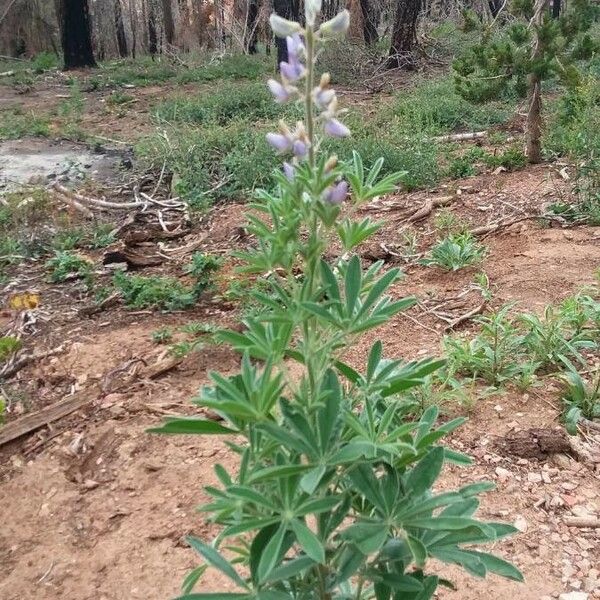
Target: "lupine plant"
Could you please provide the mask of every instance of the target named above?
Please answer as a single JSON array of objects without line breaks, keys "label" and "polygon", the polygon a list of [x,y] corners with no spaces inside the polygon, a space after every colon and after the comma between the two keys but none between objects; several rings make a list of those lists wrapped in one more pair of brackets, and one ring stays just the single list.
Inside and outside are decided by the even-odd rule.
[{"label": "lupine plant", "polygon": [[[384,359],[382,342],[376,340],[368,353],[364,372],[344,362],[344,352],[364,332],[382,324],[413,303],[411,298],[394,300],[386,293],[401,275],[396,268],[384,272],[380,263],[364,271],[353,249],[378,229],[376,222],[351,220],[356,205],[392,191],[402,174],[377,179],[381,161],[366,173],[358,154],[348,166],[318,152],[321,136],[348,137],[328,75],[315,80],[315,61],[321,45],[347,31],[350,17],[346,10],[318,26],[319,0],[306,0],[306,27],[272,15],[271,24],[276,35],[287,38],[289,61],[280,65],[281,81],[270,80],[269,86],[277,101],[304,101],[305,120],[291,128],[284,124],[266,139],[287,157],[274,192],[260,191],[248,224],[257,246],[241,254],[246,272],[259,274],[271,289],[253,294],[264,309],[244,321],[244,332],[224,331],[218,335],[242,355],[241,372],[233,376],[211,373],[212,384],[203,388],[194,403],[215,412],[220,421],[193,417],[169,419],[158,431],[162,433],[220,435],[240,460],[236,468],[214,467],[219,484],[205,488],[211,499],[202,509],[221,530],[213,541],[189,537],[189,543],[205,561],[185,579],[182,600],[332,600],[337,599],[428,600],[439,586],[452,584],[426,569],[430,558],[463,566],[469,573],[482,577],[491,572],[520,581],[521,573],[508,562],[474,548],[473,544],[493,542],[516,531],[511,525],[475,520],[479,494],[492,487],[481,482],[450,491],[433,490],[445,462],[468,463],[468,458],[438,443],[463,422],[460,418],[436,426],[437,410],[431,407],[417,420],[407,420],[400,409],[400,393],[420,384],[444,362],[428,359],[411,362]],[[207,566],[216,569],[229,580],[228,591],[209,593],[203,575]],[[325,249],[340,248],[338,260],[324,260]]]}]

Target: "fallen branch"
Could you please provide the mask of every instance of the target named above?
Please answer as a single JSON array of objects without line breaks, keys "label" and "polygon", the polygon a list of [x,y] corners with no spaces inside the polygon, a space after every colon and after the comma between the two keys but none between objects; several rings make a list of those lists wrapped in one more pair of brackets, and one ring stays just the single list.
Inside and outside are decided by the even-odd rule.
[{"label": "fallen branch", "polygon": [[600,423],[587,419],[583,418],[580,421],[581,425],[589,429],[600,432]]},{"label": "fallen branch", "polygon": [[52,186],[56,191],[81,203],[90,205],[101,208],[114,209],[121,209],[142,208],[145,204],[141,202],[126,202],[122,203],[114,202],[87,197],[77,193],[57,183]]},{"label": "fallen branch", "polygon": [[89,404],[99,396],[100,391],[97,385],[91,389],[82,391],[56,404],[27,415],[15,421],[9,423],[0,430],[0,446],[10,442],[18,438],[64,417]]},{"label": "fallen branch", "polygon": [[58,191],[59,190],[54,190],[57,197],[60,201],[65,203],[74,208],[89,218],[93,218],[95,216],[91,210],[69,196]]},{"label": "fallen branch", "polygon": [[468,140],[479,139],[486,137],[488,133],[487,131],[483,131],[479,132],[475,132],[454,134],[435,137],[434,140],[440,142],[466,141]]},{"label": "fallen branch", "polygon": [[117,292],[106,298],[101,302],[82,307],[79,311],[79,315],[88,317],[98,313],[111,306],[118,303],[120,296],[121,295]]},{"label": "fallen branch", "polygon": [[444,330],[447,331],[451,330],[455,328],[459,325],[477,315],[481,313],[486,305],[485,301],[478,306],[464,314],[460,316],[447,325]]},{"label": "fallen branch", "polygon": [[15,74],[15,72],[14,70],[10,70],[8,71],[2,72],[0,73],[0,77],[6,77],[11,76]]},{"label": "fallen branch", "polygon": [[0,379],[7,379],[15,374],[30,363],[36,361],[64,352],[65,348],[63,344],[54,349],[42,353],[25,355],[13,362],[9,362],[0,369]]},{"label": "fallen branch", "polygon": [[458,196],[455,195],[451,196],[446,196],[429,199],[423,205],[404,220],[405,223],[413,223],[427,217],[435,208],[448,205],[455,200]]},{"label": "fallen branch", "polygon": [[587,528],[600,528],[600,518],[591,516],[590,517],[586,517],[564,516],[563,521],[566,525],[570,527]]}]

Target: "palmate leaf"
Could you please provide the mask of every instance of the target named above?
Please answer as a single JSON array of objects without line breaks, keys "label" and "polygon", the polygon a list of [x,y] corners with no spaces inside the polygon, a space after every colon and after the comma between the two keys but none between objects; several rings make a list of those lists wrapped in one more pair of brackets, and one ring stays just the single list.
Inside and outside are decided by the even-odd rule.
[{"label": "palmate leaf", "polygon": [[273,570],[279,561],[284,538],[286,532],[286,528],[284,524],[281,524],[266,545],[260,557],[257,569],[257,578],[259,582],[263,582],[266,578]]},{"label": "palmate leaf", "polygon": [[266,577],[265,583],[284,581],[288,580],[302,573],[308,569],[313,567],[317,564],[313,559],[308,556],[300,556],[282,564],[282,565],[273,570],[267,578]]},{"label": "palmate leaf", "polygon": [[406,488],[412,492],[416,496],[420,496],[430,489],[439,476],[444,462],[444,449],[441,447],[435,447],[426,454],[411,470],[406,480]]},{"label": "palmate leaf", "polygon": [[314,562],[322,564],[325,560],[325,550],[323,544],[319,539],[304,523],[297,519],[293,519],[291,522],[291,526],[292,530],[296,536],[298,543],[303,550]]}]

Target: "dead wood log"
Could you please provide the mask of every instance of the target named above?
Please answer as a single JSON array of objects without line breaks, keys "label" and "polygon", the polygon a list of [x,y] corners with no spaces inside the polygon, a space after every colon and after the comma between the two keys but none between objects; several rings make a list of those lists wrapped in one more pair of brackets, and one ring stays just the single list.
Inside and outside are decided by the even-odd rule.
[{"label": "dead wood log", "polygon": [[77,193],[57,183],[52,186],[56,191],[65,196],[72,198],[82,204],[90,205],[98,208],[115,209],[121,209],[142,208],[145,204],[141,202],[125,202],[121,203],[117,202],[113,202],[87,197]]},{"label": "dead wood log", "polygon": [[5,379],[14,375],[19,371],[30,363],[61,353],[65,350],[65,346],[61,345],[54,349],[40,353],[29,354],[21,356],[15,360],[4,365],[0,370],[0,379]]},{"label": "dead wood log", "polygon": [[102,311],[118,303],[120,298],[120,294],[118,292],[111,295],[106,298],[101,302],[82,307],[79,311],[79,315],[89,317]]},{"label": "dead wood log", "polygon": [[482,131],[478,132],[474,132],[453,134],[435,137],[435,141],[442,142],[465,141],[476,139],[480,139],[486,137],[488,133],[487,131]]},{"label": "dead wood log", "polygon": [[563,429],[551,429],[533,428],[527,430],[516,432],[512,432],[503,437],[497,439],[494,445],[502,453],[523,458],[543,460],[553,454],[574,454],[574,449],[568,437]]},{"label": "dead wood log", "polygon": [[78,410],[91,403],[98,398],[100,394],[99,386],[95,386],[90,389],[84,390],[53,405],[27,415],[15,421],[9,423],[0,430],[0,446],[1,446],[62,418]]},{"label": "dead wood log", "polygon": [[589,528],[600,528],[600,518],[591,516],[590,517],[586,517],[564,516],[563,521],[566,525],[570,527]]},{"label": "dead wood log", "polygon": [[486,305],[486,301],[475,307],[475,308],[460,316],[455,319],[445,327],[445,331],[449,331],[457,327],[461,324],[482,312]]},{"label": "dead wood log", "polygon": [[150,255],[144,254],[131,248],[124,248],[126,249],[113,251],[105,253],[103,260],[103,265],[110,265],[126,263],[129,268],[133,269],[140,268],[144,268],[152,266],[157,266],[164,262],[164,258],[156,254]]},{"label": "dead wood log", "polygon": [[446,196],[428,199],[423,205],[404,220],[407,223],[413,223],[427,217],[436,208],[448,205],[459,197],[455,195],[450,196]]}]

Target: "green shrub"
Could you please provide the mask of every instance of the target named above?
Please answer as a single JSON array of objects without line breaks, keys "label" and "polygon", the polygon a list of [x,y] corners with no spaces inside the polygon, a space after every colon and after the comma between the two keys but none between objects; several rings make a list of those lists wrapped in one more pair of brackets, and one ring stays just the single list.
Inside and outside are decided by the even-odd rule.
[{"label": "green shrub", "polygon": [[58,68],[58,57],[53,53],[45,52],[41,52],[34,57],[32,61],[32,68],[35,73],[39,74],[49,70]]},{"label": "green shrub", "polygon": [[492,153],[486,153],[482,155],[482,159],[485,165],[491,168],[502,167],[509,171],[516,170],[524,167],[527,163],[527,158],[523,150],[517,147],[511,147],[507,149]]},{"label": "green shrub", "polygon": [[461,178],[470,177],[476,174],[476,170],[471,158],[467,156],[463,156],[452,158],[447,168],[447,175],[452,178],[458,179]]},{"label": "green shrub", "polygon": [[185,286],[178,280],[172,277],[128,275],[119,272],[114,275],[113,282],[115,287],[122,295],[126,305],[134,309],[155,308],[170,311],[187,309],[192,307],[196,302],[197,296],[193,288]]},{"label": "green shrub", "polygon": [[216,271],[220,268],[222,261],[218,257],[198,252],[194,252],[191,257],[191,262],[184,268],[184,272],[192,277],[196,280],[196,291],[199,293],[213,285],[213,277]]},{"label": "green shrub", "polygon": [[563,377],[565,385],[562,396],[562,400],[564,404],[562,419],[568,432],[572,435],[576,435],[578,425],[582,418],[590,420],[600,419],[600,370],[590,377],[584,378],[576,369],[572,364],[567,361],[567,372]]},{"label": "green shrub", "polygon": [[239,54],[225,55],[219,60],[185,70],[178,75],[177,82],[182,84],[194,82],[205,82],[218,80],[251,79],[256,79],[260,77],[272,68],[268,61],[261,59],[261,57]]},{"label": "green shrub", "polygon": [[88,285],[91,283],[92,273],[92,266],[89,261],[81,257],[66,251],[57,251],[54,257],[47,261],[46,266],[51,270],[50,277],[50,281],[56,283],[63,282],[72,276],[83,278]]}]

